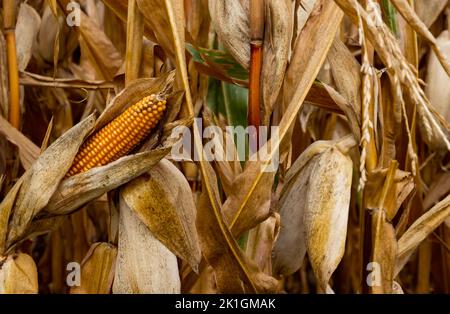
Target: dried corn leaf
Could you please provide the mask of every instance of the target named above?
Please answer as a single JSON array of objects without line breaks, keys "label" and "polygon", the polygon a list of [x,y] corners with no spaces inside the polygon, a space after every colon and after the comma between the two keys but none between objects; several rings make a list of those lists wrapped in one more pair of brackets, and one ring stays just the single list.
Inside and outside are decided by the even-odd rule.
[{"label": "dried corn leaf", "polygon": [[293,1],[292,5],[294,8],[294,29],[292,38],[292,42],[291,46],[294,47],[295,43],[308,19],[313,10],[315,5],[318,0],[297,0]]},{"label": "dried corn leaf", "polygon": [[[181,6],[182,2],[178,0],[174,1],[169,1],[165,0],[161,1],[157,0],[137,0],[137,5],[144,16],[146,21],[155,34],[157,42],[161,45],[166,53],[175,61],[176,55],[176,41],[174,37],[183,39],[183,46],[184,44],[184,34],[179,33],[183,29],[184,17],[182,17],[183,7]],[[176,25],[176,30],[172,29],[174,25]],[[172,27],[166,27],[169,23]]]},{"label": "dried corn leaf", "polygon": [[9,84],[7,67],[7,54],[6,49],[7,51],[6,42],[2,32],[0,33],[0,112],[4,117],[8,116],[9,110]]},{"label": "dried corn leaf", "polygon": [[329,52],[327,59],[329,61],[335,84],[336,84],[337,90],[344,98],[350,106],[340,107],[345,112],[352,130],[357,140],[360,140],[360,132],[355,130],[357,125],[360,130],[361,120],[361,80],[360,65],[350,51],[339,38],[335,38]]},{"label": "dried corn leaf", "polygon": [[428,0],[416,0],[414,4],[415,6],[415,10],[420,18],[429,29],[435,21],[445,8],[448,3],[448,0],[436,0],[432,1]]},{"label": "dried corn leaf", "polygon": [[431,47],[436,55],[439,61],[448,75],[450,76],[450,64],[448,58],[446,57],[438,46],[436,39],[428,29],[426,25],[422,22],[413,9],[407,0],[390,0],[397,10],[414,30],[430,43]]},{"label": "dried corn leaf", "polygon": [[[196,224],[199,236],[200,244],[205,258],[209,265],[213,267],[217,286],[219,291],[223,293],[264,292],[275,292],[277,289],[277,281],[273,278],[261,272],[256,265],[247,258],[240,249],[227,226],[220,215],[221,211],[220,199],[218,194],[217,179],[209,163],[204,163],[203,180],[210,180],[208,187],[213,188],[213,190],[208,190],[204,188],[199,200],[197,210],[197,219]],[[229,273],[237,275],[230,277]],[[213,206],[217,207],[215,210]]]},{"label": "dried corn leaf", "polygon": [[17,57],[18,67],[20,71],[25,70],[31,58],[33,52],[32,49],[38,32],[40,27],[41,19],[39,15],[34,8],[24,2],[20,5],[15,32],[17,40],[16,46],[17,52]]},{"label": "dried corn leaf", "polygon": [[358,111],[352,103],[351,103],[339,93],[329,85],[322,83],[322,87],[325,89],[329,96],[331,98],[338,108],[340,108],[347,118],[347,122],[353,134],[356,139],[360,139],[361,135],[360,121],[360,117],[359,108]]},{"label": "dried corn leaf", "polygon": [[233,234],[237,237],[246,231],[254,227],[269,217],[270,204],[272,187],[275,175],[274,171],[261,173],[261,178],[259,178],[257,186],[253,185],[254,179],[260,173],[263,163],[259,161],[248,161],[245,168],[242,173],[238,175],[234,181],[231,189],[231,193],[223,205],[223,213],[225,221],[230,228]]},{"label": "dried corn leaf", "polygon": [[[183,1],[177,0],[176,1],[168,0],[161,1],[157,0],[135,0],[138,6],[145,19],[146,22],[150,24],[152,29],[155,33],[157,39],[167,54],[176,62],[177,68],[177,73],[176,86],[183,89],[185,93],[188,112],[190,116],[194,116],[194,107],[191,95],[188,75],[186,63],[185,46],[185,28],[184,30],[185,18]],[[166,27],[169,22],[170,28]]]},{"label": "dried corn leaf", "polygon": [[266,10],[265,29],[263,53],[262,78],[261,87],[262,91],[263,109],[264,114],[262,121],[263,125],[268,125],[275,104],[281,89],[288,60],[290,49],[290,44],[293,28],[291,17],[293,13],[287,0],[274,0],[266,2]]},{"label": "dried corn leaf", "polygon": [[249,0],[225,0],[223,1],[209,0],[209,9],[213,26],[221,41],[234,58],[246,69],[249,69],[250,59],[250,48],[249,25],[248,13],[249,13]]},{"label": "dried corn leaf", "polygon": [[300,35],[297,39],[291,60],[285,75],[283,86],[283,104],[286,109],[280,122],[280,140],[283,144],[280,148],[280,154],[283,156],[290,148],[289,144],[292,134],[292,126],[301,108],[309,90],[313,84],[330,48],[343,17],[343,13],[333,1],[322,0],[318,0],[315,4],[314,8]]},{"label": "dried corn leaf", "polygon": [[46,61],[51,63],[65,55],[67,47],[67,44],[72,37],[73,39],[73,33],[71,33],[70,27],[65,22],[64,16],[58,15],[57,10],[50,6],[45,6],[43,10],[40,26],[38,30],[36,47],[36,51],[39,56]]},{"label": "dried corn leaf", "polygon": [[379,207],[380,198],[385,198],[386,200],[383,206],[383,210],[385,210],[387,215],[386,218],[388,221],[392,221],[397,213],[400,207],[414,189],[414,179],[411,173],[399,170],[396,171],[392,179],[393,181],[392,185],[388,190],[388,195],[383,195],[383,185],[386,179],[388,169],[376,169],[368,174],[368,182],[365,187],[366,207],[371,209],[375,209]]},{"label": "dried corn leaf", "polygon": [[31,256],[23,253],[9,255],[6,260],[0,263],[0,294],[38,294],[38,277],[37,268],[35,263]]},{"label": "dried corn leaf", "polygon": [[117,248],[108,243],[95,243],[92,244],[81,265],[81,285],[72,287],[70,291],[71,294],[109,294],[111,290],[114,276],[116,256],[117,256]]},{"label": "dried corn leaf", "polygon": [[119,235],[118,251],[113,289],[113,293],[180,293],[180,281],[177,260],[176,256],[160,242],[147,227],[129,207],[124,200],[120,197],[120,212]]},{"label": "dried corn leaf", "polygon": [[374,234],[373,245],[373,254],[372,261],[379,264],[381,269],[381,284],[374,285],[371,289],[372,293],[384,294],[393,293],[393,289],[394,269],[397,251],[397,241],[394,227],[387,219],[386,212],[381,209],[374,210],[372,221],[372,233]]},{"label": "dried corn leaf", "polygon": [[[114,12],[114,13],[121,21],[126,22],[127,20],[128,4],[128,0],[102,0],[102,1],[110,10]],[[157,41],[155,37],[155,35],[151,27],[147,21],[144,21],[144,33],[147,38],[156,43]]]},{"label": "dried corn leaf", "polygon": [[157,164],[150,171],[128,183],[123,187],[121,195],[125,202],[149,229],[154,236],[169,249],[187,262],[197,272],[201,257],[201,254],[195,224],[195,220],[196,212],[195,205],[189,185],[182,173],[169,160],[163,159]]},{"label": "dried corn leaf", "polygon": [[16,194],[14,202],[4,202],[0,203],[0,217],[5,211],[10,213],[8,228],[2,228],[0,231],[2,239],[7,233],[7,245],[0,248],[0,252],[4,252],[16,239],[21,237],[33,219],[47,204],[49,200],[56,190],[60,182],[65,175],[71,165],[72,161],[80,146],[84,138],[91,130],[94,124],[94,117],[90,116],[69,130],[59,138],[43,152],[32,166],[27,170],[23,176],[23,180],[15,184],[21,185],[18,190],[14,189],[10,192]]},{"label": "dried corn leaf", "polygon": [[30,168],[33,163],[38,157],[40,153],[40,149],[30,140],[26,137],[19,131],[10,125],[7,120],[0,116],[0,133],[4,135],[10,142],[16,145],[19,149],[19,157],[23,166],[26,170]]},{"label": "dried corn leaf", "polygon": [[270,217],[255,228],[250,230],[247,243],[246,250],[247,256],[256,263],[259,269],[268,274],[272,274],[272,251],[280,230],[280,215],[277,213],[272,213]]},{"label": "dried corn leaf", "polygon": [[445,221],[450,214],[450,194],[448,196],[430,209],[411,225],[398,241],[398,250],[397,259],[395,267],[395,274],[396,276],[408,261],[412,254],[422,241],[441,224]]},{"label": "dried corn leaf", "polygon": [[[78,28],[83,40],[84,45],[87,54],[90,58],[90,62],[100,76],[107,81],[112,81],[124,62],[123,57],[113,44],[109,38],[98,25],[95,20],[87,15],[82,11],[80,11],[80,25]],[[58,0],[60,4],[63,8],[67,8],[69,0]]]},{"label": "dried corn leaf", "polygon": [[[394,274],[394,268],[397,251],[397,242],[394,228],[391,222],[397,211],[401,203],[397,205],[398,201],[397,194],[397,189],[402,187],[397,182],[398,163],[392,160],[390,167],[385,175],[378,175],[379,179],[375,177],[373,173],[369,174],[369,182],[371,183],[365,186],[366,209],[370,210],[372,223],[371,230],[373,251],[371,261],[380,265],[381,271],[381,282],[370,287],[372,293],[392,293]],[[413,186],[412,177],[410,177],[411,188],[409,190],[411,193]]]}]

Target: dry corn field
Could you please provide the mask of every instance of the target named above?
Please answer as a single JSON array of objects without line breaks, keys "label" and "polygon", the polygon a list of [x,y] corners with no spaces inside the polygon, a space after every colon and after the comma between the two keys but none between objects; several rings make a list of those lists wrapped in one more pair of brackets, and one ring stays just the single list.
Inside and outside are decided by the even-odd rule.
[{"label": "dry corn field", "polygon": [[0,294],[59,294],[190,293],[391,294],[450,293],[450,0],[1,0],[0,26]]}]

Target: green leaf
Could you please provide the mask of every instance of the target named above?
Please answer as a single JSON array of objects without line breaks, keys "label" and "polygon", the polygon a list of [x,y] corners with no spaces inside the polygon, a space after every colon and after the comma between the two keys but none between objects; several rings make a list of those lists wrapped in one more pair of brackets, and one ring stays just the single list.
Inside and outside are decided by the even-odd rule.
[{"label": "green leaf", "polygon": [[246,85],[247,83],[249,74],[247,70],[242,67],[228,52],[214,49],[196,48],[191,44],[186,44],[186,48],[193,58],[194,62],[201,66],[200,71],[208,75],[213,76],[223,81],[227,81],[239,85]]}]

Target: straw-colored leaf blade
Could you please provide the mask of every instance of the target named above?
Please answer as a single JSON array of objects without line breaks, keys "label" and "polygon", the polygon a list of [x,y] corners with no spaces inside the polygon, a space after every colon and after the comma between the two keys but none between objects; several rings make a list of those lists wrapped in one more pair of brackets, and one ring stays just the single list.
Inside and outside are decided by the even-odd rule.
[{"label": "straw-colored leaf blade", "polygon": [[398,241],[398,250],[395,272],[396,276],[408,261],[411,255],[422,241],[441,224],[445,221],[450,214],[450,194],[448,196],[431,208],[411,225]]}]

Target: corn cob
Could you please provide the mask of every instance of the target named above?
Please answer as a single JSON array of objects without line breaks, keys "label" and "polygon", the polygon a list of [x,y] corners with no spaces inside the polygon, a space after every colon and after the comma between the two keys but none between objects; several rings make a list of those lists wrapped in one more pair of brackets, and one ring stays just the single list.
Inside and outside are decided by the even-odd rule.
[{"label": "corn cob", "polygon": [[89,137],[81,147],[74,159],[73,163],[66,176],[67,177],[83,172],[95,167],[105,165],[126,155],[142,141],[159,122],[166,108],[166,100],[158,97],[153,94],[143,98],[97,132]]}]

